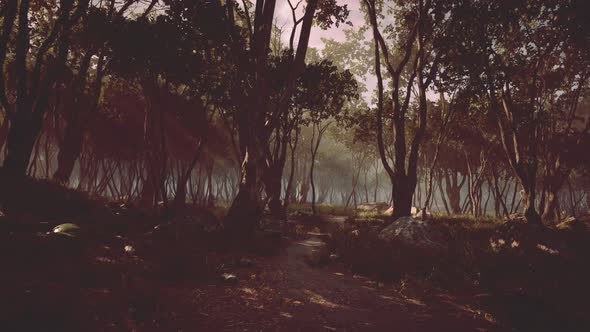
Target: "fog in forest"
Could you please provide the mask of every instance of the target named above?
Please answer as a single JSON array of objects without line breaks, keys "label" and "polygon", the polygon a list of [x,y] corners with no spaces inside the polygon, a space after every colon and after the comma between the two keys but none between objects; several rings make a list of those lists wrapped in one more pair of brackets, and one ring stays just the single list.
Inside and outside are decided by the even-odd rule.
[{"label": "fog in forest", "polygon": [[0,249],[3,265],[0,329],[14,331],[166,331],[170,330],[277,331],[390,331],[395,329],[423,331],[589,331],[590,265],[590,93],[590,3],[584,0],[257,0],[1,0],[0,5]]}]

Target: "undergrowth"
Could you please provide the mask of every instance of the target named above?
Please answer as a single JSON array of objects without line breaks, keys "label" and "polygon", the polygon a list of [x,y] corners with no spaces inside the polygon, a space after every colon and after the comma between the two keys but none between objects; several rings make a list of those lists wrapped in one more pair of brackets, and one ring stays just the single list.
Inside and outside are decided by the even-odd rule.
[{"label": "undergrowth", "polygon": [[[540,312],[546,311],[558,316],[554,321],[588,323],[584,317],[585,310],[589,307],[586,300],[590,293],[590,287],[587,281],[590,276],[590,242],[587,235],[561,232],[547,228],[535,228],[529,225],[512,222],[502,224],[490,219],[475,220],[464,216],[436,217],[429,222],[439,225],[444,232],[447,249],[434,252],[424,252],[398,241],[382,241],[378,236],[382,228],[370,223],[347,223],[331,231],[327,243],[329,251],[339,255],[343,264],[355,272],[384,280],[397,281],[410,280],[428,283],[433,288],[450,290],[456,293],[479,293],[490,294],[498,301],[524,301],[526,304],[521,318],[509,317],[505,319],[521,319],[525,327]],[[541,323],[541,330],[552,329],[554,325]],[[496,309],[500,312],[500,305],[496,303]]]}]

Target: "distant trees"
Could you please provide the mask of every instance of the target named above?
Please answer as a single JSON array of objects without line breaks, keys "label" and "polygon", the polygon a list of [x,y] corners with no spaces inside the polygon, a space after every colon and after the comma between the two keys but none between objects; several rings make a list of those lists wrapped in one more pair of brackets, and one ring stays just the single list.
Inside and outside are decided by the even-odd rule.
[{"label": "distant trees", "polygon": [[[43,120],[55,87],[60,84],[66,73],[66,63],[72,42],[71,37],[73,29],[87,13],[89,0],[70,1],[64,0],[59,1],[57,10],[51,7],[39,7],[35,1],[27,0],[15,1],[9,0],[3,8],[2,31],[0,37],[0,67],[5,68],[10,58],[11,75],[8,70],[3,70],[0,87],[0,102],[10,123],[6,143],[7,154],[3,166],[5,172],[15,176],[25,176],[34,145],[43,125]],[[56,19],[43,22],[44,15],[31,15],[34,9],[46,15],[55,15]],[[7,82],[15,85],[13,91],[8,91]],[[14,36],[14,46],[9,45],[11,36]],[[48,29],[46,34],[44,29]]]},{"label": "distant trees", "polygon": [[[588,134],[585,116],[580,117],[579,98],[587,89],[588,53],[588,39],[579,33],[586,28],[576,14],[581,8],[578,1],[500,3],[491,1],[473,3],[461,1],[448,2],[426,1],[393,2],[385,9],[374,1],[366,0],[363,4],[373,33],[375,73],[377,80],[376,140],[384,167],[392,181],[394,216],[408,215],[417,181],[417,169],[419,150],[425,135],[428,109],[427,94],[435,82],[438,91],[443,92],[454,85],[462,94],[476,96],[463,107],[494,114],[497,126],[491,135],[497,134],[509,165],[522,186],[522,204],[525,215],[530,222],[541,222],[535,208],[540,164],[544,165],[543,189],[540,202],[545,220],[554,219],[556,203],[554,187],[561,187],[576,162],[566,157],[568,149],[544,148],[544,156],[539,155],[541,144],[563,144],[578,147]],[[465,154],[466,165],[461,181],[468,179],[468,205],[476,216],[482,210],[479,191],[490,171],[485,168],[475,171],[474,165],[485,166],[494,145],[484,137],[478,164],[471,162],[473,155]],[[459,204],[459,180],[456,174],[444,177],[451,210],[457,214],[464,209]],[[391,125],[393,155],[388,155],[386,134]],[[417,121],[416,127],[411,128],[405,121]],[[383,11],[395,18],[392,24],[387,15],[381,16]],[[494,195],[500,198],[500,190],[495,186]],[[392,34],[384,38],[382,30]],[[387,40],[395,40],[394,45],[388,45]],[[557,139],[549,132],[559,132]],[[384,96],[386,91],[391,91],[391,97]]]},{"label": "distant trees", "polygon": [[113,53],[111,64],[112,70],[117,74],[132,79],[140,86],[146,101],[146,107],[144,121],[144,155],[146,180],[143,185],[142,196],[143,205],[154,206],[160,201],[167,207],[168,195],[169,159],[172,146],[168,141],[175,133],[168,132],[171,127],[167,122],[188,121],[182,126],[192,134],[193,153],[189,153],[188,162],[181,170],[176,181],[174,202],[175,206],[184,206],[188,179],[199,158],[209,123],[213,116],[214,108],[223,106],[225,91],[229,87],[223,84],[224,64],[220,59],[227,54],[227,49],[219,46],[229,42],[230,38],[227,34],[211,29],[212,25],[222,25],[226,23],[224,18],[225,10],[224,6],[194,2],[189,5],[185,3],[172,3],[167,15],[159,16],[153,21],[144,18],[121,23],[118,28],[118,33],[110,40]]},{"label": "distant trees", "polygon": [[394,204],[394,218],[410,214],[412,205],[458,213],[509,215],[522,208],[529,222],[556,222],[566,210],[576,213],[588,205],[587,173],[589,163],[585,150],[590,143],[589,60],[590,44],[583,0],[520,1],[362,0],[361,7],[366,20],[344,30],[344,41],[325,39],[321,51],[309,47],[313,27],[326,28],[348,23],[349,8],[332,0],[287,1],[292,14],[288,25],[277,27],[276,0],[251,2],[174,0],[75,1],[4,0],[0,6],[0,157],[4,178],[43,177],[99,195],[131,201],[158,211],[171,212],[189,202],[210,206],[222,201],[231,203],[226,224],[234,231],[249,231],[256,227],[265,206],[277,218],[285,218],[289,203],[311,203],[314,211],[319,203],[338,202],[350,207],[365,201],[388,200]]},{"label": "distant trees", "polygon": [[[167,1],[167,11],[152,16],[158,1],[150,1],[148,6],[138,7],[135,0],[119,1],[112,0],[99,2],[65,1],[42,4],[35,1],[11,2],[2,7],[2,93],[4,97],[0,130],[0,146],[6,146],[3,170],[13,174],[17,166],[19,174],[52,177],[56,181],[113,198],[142,196],[149,207],[166,201],[171,193],[178,204],[184,204],[188,182],[196,163],[205,161],[200,155],[215,108],[228,104],[221,74],[225,70],[220,61],[222,49],[218,49],[226,35],[213,27],[215,22],[208,20],[226,16],[212,15],[215,9],[225,11],[223,6],[206,6],[192,2],[201,16],[192,16],[193,22],[181,17],[184,3]],[[187,142],[190,146],[187,158],[178,150]],[[24,45],[17,50],[17,39]],[[38,170],[42,163],[45,176]],[[178,177],[171,168],[178,169]],[[177,164],[183,158],[184,165]]]},{"label": "distant trees", "polygon": [[[485,99],[496,118],[499,137],[507,160],[522,187],[521,193],[524,213],[529,222],[538,223],[542,220],[535,206],[538,190],[541,143],[545,138],[547,145],[553,136],[548,133],[554,130],[563,133],[562,142],[569,141],[564,137],[572,137],[567,146],[580,146],[572,142],[587,134],[589,127],[584,124],[572,125],[581,119],[575,114],[578,108],[580,93],[587,90],[588,56],[588,38],[580,34],[588,28],[578,16],[582,6],[580,1],[567,1],[502,3],[491,1],[475,2],[460,5],[461,23],[453,33],[459,43],[456,47],[457,66],[467,70],[470,84],[478,87],[476,94]],[[553,219],[555,209],[554,190],[562,185],[569,172],[562,161],[564,156],[551,155],[564,149],[552,148],[546,157],[543,204],[546,209],[545,218]]]},{"label": "distant trees", "polygon": [[[271,135],[266,147],[267,160],[263,178],[270,211],[274,217],[285,217],[285,205],[281,202],[283,174],[287,158],[287,149],[291,140],[296,140],[291,144],[298,144],[299,137],[297,133],[301,126],[312,126],[315,135],[317,126],[318,135],[312,137],[312,160],[309,172],[313,172],[314,164],[313,160],[321,139],[321,134],[325,129],[325,121],[332,119],[340,120],[346,116],[347,104],[350,100],[358,98],[357,83],[348,71],[341,71],[329,61],[325,60],[320,62],[308,64],[298,80],[286,112],[279,117],[280,124]],[[277,58],[277,69],[272,71],[273,82],[277,82],[276,87],[282,88],[279,82],[283,79],[285,66],[289,66],[290,61],[284,62],[284,58]],[[312,197],[314,196],[313,181],[312,182]]]}]

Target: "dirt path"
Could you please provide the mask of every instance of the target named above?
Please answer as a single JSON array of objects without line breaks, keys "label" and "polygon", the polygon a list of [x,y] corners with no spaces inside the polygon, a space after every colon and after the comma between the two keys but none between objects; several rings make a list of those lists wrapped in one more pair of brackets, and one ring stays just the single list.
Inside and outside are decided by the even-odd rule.
[{"label": "dirt path", "polygon": [[[272,257],[256,258],[256,267],[234,271],[241,281],[235,286],[213,285],[197,290],[173,288],[168,296],[177,297],[176,292],[187,292],[189,297],[185,313],[177,313],[175,329],[186,330],[183,326],[201,326],[207,329],[234,331],[456,331],[499,330],[482,313],[462,305],[448,295],[439,294],[420,299],[405,296],[391,285],[380,284],[362,276],[357,276],[336,267],[311,268],[303,258],[323,243],[320,238],[313,236],[303,241],[292,241],[280,255]],[[197,308],[197,314],[190,308]]]}]

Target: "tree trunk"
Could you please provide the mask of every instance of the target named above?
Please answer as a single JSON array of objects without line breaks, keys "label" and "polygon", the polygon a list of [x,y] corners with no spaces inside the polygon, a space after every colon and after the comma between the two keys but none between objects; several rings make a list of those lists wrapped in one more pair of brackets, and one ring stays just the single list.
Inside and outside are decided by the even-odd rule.
[{"label": "tree trunk", "polygon": [[523,184],[523,189],[521,192],[521,200],[523,204],[523,209],[525,217],[529,223],[539,224],[541,223],[541,219],[540,215],[536,211],[534,199],[535,199],[535,193],[534,186],[529,183]]},{"label": "tree trunk", "polygon": [[57,169],[53,175],[53,179],[60,183],[65,184],[69,181],[73,169],[82,149],[83,136],[83,132],[80,127],[68,129],[64,137],[63,143],[60,147],[57,157]]},{"label": "tree trunk", "polygon": [[[263,148],[268,141],[266,134],[268,130],[266,116],[271,113],[270,93],[268,67],[268,54],[271,36],[276,0],[268,0],[256,2],[254,28],[253,45],[256,79],[255,86],[250,95],[246,108],[240,110],[238,117],[240,141],[243,155],[242,178],[238,194],[231,207],[226,218],[226,224],[235,230],[253,230],[260,220],[262,212],[261,194],[264,165],[267,157]],[[284,90],[279,97],[278,106],[274,111],[280,113],[288,110],[289,105],[296,81],[305,68],[305,59],[314,16],[319,0],[309,0],[302,21],[297,49],[289,71]]]},{"label": "tree trunk", "polygon": [[284,165],[276,165],[270,169],[266,175],[267,179],[266,181],[265,190],[269,198],[268,205],[271,216],[275,218],[286,218],[286,211],[283,206],[281,199],[282,183],[282,170]]},{"label": "tree trunk", "polygon": [[295,141],[292,143],[290,140],[289,145],[291,153],[290,156],[290,173],[285,192],[284,206],[283,207],[286,214],[288,206],[292,198],[292,188],[295,171],[295,154],[298,142],[300,130],[297,126],[295,134]]},{"label": "tree trunk", "polygon": [[411,180],[409,177],[405,176],[398,175],[395,179],[395,183],[392,188],[393,210],[392,219],[395,220],[401,217],[411,215],[412,201],[413,196],[416,185],[416,182]]},{"label": "tree trunk", "polygon": [[[311,142],[310,140],[311,146],[311,156],[310,177],[310,181],[312,192],[312,203],[311,201],[312,209],[312,214],[316,216],[316,194],[314,178],[315,159],[317,154],[322,137],[324,133],[327,129],[331,123],[328,123],[323,126],[315,122],[312,127],[313,132]],[[317,130],[317,136],[315,135]]]},{"label": "tree trunk", "polygon": [[31,114],[31,111],[20,109],[12,119],[11,124],[6,143],[7,153],[3,166],[5,173],[19,177],[25,176],[27,171],[32,152],[38,135],[41,129],[41,119]]},{"label": "tree trunk", "polygon": [[183,208],[186,204],[186,199],[187,193],[186,189],[187,183],[191,177],[193,170],[197,163],[200,155],[201,150],[203,146],[203,140],[201,139],[197,148],[195,154],[192,159],[184,173],[180,174],[177,184],[176,193],[173,202],[173,206],[176,208]]},{"label": "tree trunk", "polygon": [[545,201],[543,208],[542,219],[549,222],[554,222],[558,220],[557,210],[558,204],[558,192],[554,192],[553,190],[548,190],[546,194]]},{"label": "tree trunk", "polygon": [[462,214],[461,201],[461,190],[467,177],[463,175],[460,183],[458,179],[459,175],[458,172],[453,171],[451,175],[446,172],[444,173],[445,187],[451,211],[454,214]]},{"label": "tree trunk", "polygon": [[232,231],[237,232],[251,232],[257,227],[262,214],[262,201],[260,196],[261,192],[259,162],[260,158],[253,149],[251,154],[248,149],[242,167],[242,177],[239,186],[238,192],[229,210],[225,219],[226,226]]}]

